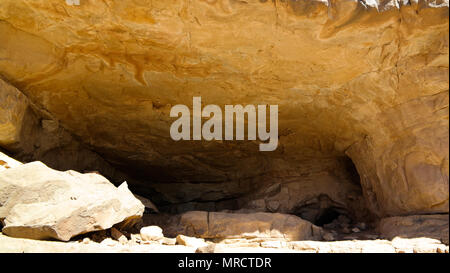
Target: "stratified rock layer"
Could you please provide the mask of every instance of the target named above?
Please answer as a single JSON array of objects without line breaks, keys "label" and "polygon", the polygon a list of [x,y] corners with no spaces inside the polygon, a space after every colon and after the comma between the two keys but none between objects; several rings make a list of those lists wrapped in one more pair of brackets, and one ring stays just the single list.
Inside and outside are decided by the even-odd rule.
[{"label": "stratified rock layer", "polygon": [[322,240],[322,229],[301,218],[294,215],[275,213],[234,213],[218,212],[196,211],[191,211],[178,215],[167,217],[163,220],[164,216],[148,216],[146,220],[163,226],[164,236],[173,237],[179,234],[200,238],[217,240],[236,239],[246,239],[265,240],[269,239],[281,241],[318,240]]},{"label": "stratified rock layer", "polygon": [[[321,167],[320,161],[338,161],[347,154],[354,162],[361,177],[362,193],[370,210],[379,216],[448,212],[448,183],[449,179],[448,126],[448,1],[336,1],[231,1],[149,1],[81,1],[81,6],[70,6],[59,0],[2,0],[0,4],[0,76],[23,92],[35,104],[109,161],[141,178],[142,183],[134,184],[142,194],[162,193],[161,203],[211,202],[229,200],[253,193],[262,185],[267,188],[272,184],[290,182],[285,188],[308,188],[315,192],[299,200],[299,206],[327,192],[313,190],[327,188],[328,183],[349,183],[333,173],[335,169]],[[201,96],[203,104],[279,104],[279,147],[274,153],[260,153],[257,141],[173,141],[169,135],[171,105],[180,104],[191,105],[193,96]],[[288,212],[297,205],[259,196],[266,208]],[[351,197],[352,186],[348,190],[330,198],[344,208]],[[7,137],[15,135],[13,127]]]},{"label": "stratified rock layer", "polygon": [[437,239],[448,245],[449,243],[449,214],[444,215],[421,215],[389,217],[381,220],[378,228],[380,233],[384,236],[390,239],[395,237],[408,238],[421,238],[421,237]]}]

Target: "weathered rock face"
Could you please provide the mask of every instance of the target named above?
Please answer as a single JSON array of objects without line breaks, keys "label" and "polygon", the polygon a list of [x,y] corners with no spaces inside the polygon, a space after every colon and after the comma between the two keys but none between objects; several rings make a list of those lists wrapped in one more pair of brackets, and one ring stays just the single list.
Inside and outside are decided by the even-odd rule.
[{"label": "weathered rock face", "polygon": [[74,236],[92,231],[107,229],[118,223],[129,224],[143,215],[144,205],[131,194],[126,183],[117,188],[103,177],[97,174],[83,174],[73,171],[61,172],[50,169],[41,162],[33,162],[0,171],[0,220],[3,225],[2,232],[8,236],[35,239],[56,239],[67,241]]},{"label": "weathered rock face", "polygon": [[[133,184],[140,193],[159,197],[158,204],[187,203],[190,209],[217,209],[255,207],[267,211],[304,213],[306,206],[319,207],[318,196],[323,195],[344,209],[366,202],[369,209],[379,216],[448,212],[448,179],[449,175],[448,134],[448,1],[339,1],[233,1],[146,1],[81,1],[81,6],[67,6],[63,0],[3,0],[0,4],[0,76],[23,92],[35,105],[114,165],[141,179]],[[173,141],[169,135],[171,105],[180,104],[192,105],[192,96],[201,96],[203,104],[279,104],[279,146],[275,152],[259,153],[257,141]],[[356,189],[342,161],[347,154],[354,162],[361,177],[362,189]],[[8,142],[18,129],[13,127],[5,135]],[[277,191],[264,194],[257,191],[271,188],[274,184]]]},{"label": "weathered rock face", "polygon": [[56,169],[63,170],[71,169],[83,172],[95,171],[99,171],[104,175],[120,183],[127,179],[128,177],[114,168],[95,152],[89,149],[66,130],[49,113],[40,111],[17,89],[4,81],[0,78],[0,146],[5,149],[17,159],[24,162],[41,161]]},{"label": "weathered rock face", "polygon": [[7,147],[11,148],[20,141],[21,131],[25,125],[24,117],[28,108],[28,100],[22,93],[12,86],[6,83],[0,79],[0,145],[3,147]]},{"label": "weathered rock face", "polygon": [[386,127],[377,131],[363,140],[356,143],[346,151],[354,161],[361,176],[361,182],[371,209],[381,214],[388,212],[392,215],[404,215],[413,212],[417,213],[448,212],[449,182],[449,163],[448,158],[449,148],[448,105],[449,99],[448,92],[418,98],[392,108],[376,117],[379,122],[383,123]]},{"label": "weathered rock face", "polygon": [[423,237],[436,239],[448,245],[449,243],[449,214],[445,215],[417,215],[400,217],[402,216],[384,218],[380,221],[378,229],[382,235],[390,239],[395,237],[410,238],[418,238]]}]

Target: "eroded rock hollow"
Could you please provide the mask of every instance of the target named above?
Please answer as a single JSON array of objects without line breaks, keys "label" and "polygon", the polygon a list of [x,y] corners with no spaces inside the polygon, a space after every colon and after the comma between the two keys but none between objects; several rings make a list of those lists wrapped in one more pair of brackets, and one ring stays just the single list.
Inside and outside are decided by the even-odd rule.
[{"label": "eroded rock hollow", "polygon": [[[168,212],[241,210],[295,214],[318,225],[326,224],[343,214],[355,220],[422,214],[447,214],[449,207],[449,120],[448,47],[449,43],[448,0],[411,1],[277,0],[158,1],[142,0],[104,1],[82,0],[79,5],[68,6],[63,0],[1,0],[0,8],[0,145],[6,152],[23,161],[41,160],[55,169],[100,172],[118,185],[126,179],[131,190],[154,201],[160,210]],[[259,152],[257,141],[173,141],[168,133],[174,119],[169,116],[172,105],[184,104],[191,108],[193,96],[201,96],[203,104],[230,105],[279,105],[279,145],[274,152]]]}]

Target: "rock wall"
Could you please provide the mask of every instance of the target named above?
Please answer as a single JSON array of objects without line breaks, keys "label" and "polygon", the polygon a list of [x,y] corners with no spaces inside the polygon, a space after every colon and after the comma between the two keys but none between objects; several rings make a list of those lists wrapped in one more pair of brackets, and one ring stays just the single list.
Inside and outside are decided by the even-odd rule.
[{"label": "rock wall", "polygon": [[[210,1],[110,1],[83,0],[80,6],[67,6],[63,0],[2,0],[0,4],[0,76],[21,91],[42,112],[49,113],[56,122],[117,168],[125,170],[140,181],[133,184],[141,194],[162,197],[161,204],[188,202],[203,204],[212,201],[226,201],[256,195],[260,188],[290,181],[284,196],[298,198],[295,189],[314,198],[324,194],[348,210],[348,202],[337,197],[350,195],[354,188],[348,179],[336,174],[346,171],[341,163],[330,169],[327,162],[340,162],[348,155],[355,164],[361,179],[361,193],[372,213],[382,216],[448,212],[448,39],[448,0],[420,1],[303,1],[224,0]],[[171,105],[180,104],[192,105],[192,96],[201,96],[203,104],[279,104],[279,146],[275,152],[260,153],[257,141],[173,141],[169,135]],[[6,133],[2,144],[16,141],[18,128]],[[310,198],[299,197],[297,204],[280,205],[285,212]],[[262,199],[268,211],[269,196],[256,196],[254,202]],[[334,186],[343,191],[333,195],[327,192]]]},{"label": "rock wall", "polygon": [[374,134],[352,145],[346,152],[355,160],[359,173],[363,174],[361,181],[366,196],[372,210],[381,214],[399,215],[436,213],[443,213],[448,212],[449,178],[449,141],[448,118],[449,113],[448,104],[449,100],[448,91],[411,100],[375,117],[384,126],[374,130]]},{"label": "rock wall", "polygon": [[61,170],[76,170],[84,172],[93,172],[98,171],[120,183],[127,179],[128,177],[114,168],[95,152],[91,150],[79,141],[69,132],[60,126],[59,122],[52,117],[50,113],[43,111],[32,103],[17,89],[4,81],[0,78],[0,146],[5,149],[18,160],[29,162],[38,160],[44,162],[53,168]]}]

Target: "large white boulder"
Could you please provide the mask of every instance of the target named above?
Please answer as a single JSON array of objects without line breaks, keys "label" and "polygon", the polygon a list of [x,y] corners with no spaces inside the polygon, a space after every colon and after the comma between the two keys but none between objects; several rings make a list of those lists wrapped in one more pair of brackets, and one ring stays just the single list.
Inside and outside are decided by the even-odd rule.
[{"label": "large white boulder", "polygon": [[54,170],[39,162],[33,162],[0,171],[0,220],[4,226],[2,232],[8,236],[35,239],[55,239],[67,241],[76,235],[98,230],[107,229],[118,223],[128,223],[141,217],[144,211],[144,205],[132,195],[125,182],[117,188],[102,176],[94,173],[83,174],[73,171],[62,172]]}]

